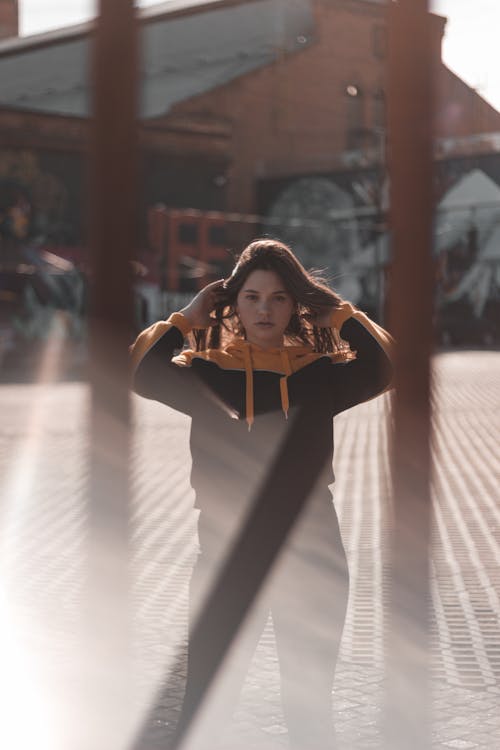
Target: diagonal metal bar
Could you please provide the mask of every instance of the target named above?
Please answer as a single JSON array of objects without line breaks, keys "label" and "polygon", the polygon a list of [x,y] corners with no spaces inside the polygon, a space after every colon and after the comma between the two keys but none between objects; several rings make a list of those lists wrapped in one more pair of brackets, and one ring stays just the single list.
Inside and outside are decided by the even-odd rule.
[{"label": "diagonal metal bar", "polygon": [[391,602],[388,665],[388,697],[385,726],[386,741],[384,746],[391,749],[424,750],[430,746],[428,663],[428,634],[429,576],[428,559],[430,512],[430,360],[432,341],[433,276],[432,271],[432,108],[431,71],[433,67],[430,17],[426,0],[400,0],[389,5],[389,171],[391,186],[390,218],[393,240],[393,261],[390,278],[390,312],[391,328],[398,342],[395,363],[396,392],[394,405],[393,474],[395,524],[391,568]]},{"label": "diagonal metal bar", "polygon": [[88,715],[79,723],[79,742],[84,750],[117,747],[127,728],[122,718],[130,716],[131,685],[129,651],[128,550],[129,478],[129,367],[128,350],[132,329],[132,293],[130,263],[135,247],[136,223],[137,146],[136,123],[137,99],[137,33],[133,0],[101,0],[92,47],[92,109],[89,180],[91,260],[91,306],[89,324],[90,437],[89,524],[87,569],[88,573],[84,604],[85,642],[83,677],[85,683],[84,694]]},{"label": "diagonal metal bar", "polygon": [[[186,707],[183,721],[179,723],[172,750],[180,747],[189,730],[245,616],[314,486],[327,460],[331,458],[330,450],[325,445],[317,444],[312,451],[307,435],[314,434],[314,412],[302,406],[296,414],[293,422],[259,490],[251,513],[232,548],[207,601],[193,629],[190,645],[194,653],[200,654],[199,672],[200,678],[190,706]],[[260,554],[254,554],[257,547]]]}]

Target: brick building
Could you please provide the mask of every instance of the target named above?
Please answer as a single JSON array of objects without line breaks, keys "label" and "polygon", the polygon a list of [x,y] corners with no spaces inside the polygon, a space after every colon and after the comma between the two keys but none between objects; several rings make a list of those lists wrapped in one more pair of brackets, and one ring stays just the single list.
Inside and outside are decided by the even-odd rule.
[{"label": "brick building", "polygon": [[[274,54],[246,67],[241,62],[248,50],[232,53],[231,69],[213,80],[203,78],[203,69],[213,64],[218,51],[205,44],[189,73],[201,82],[193,96],[183,80],[185,90],[171,102],[157,90],[153,107],[142,119],[141,136],[144,150],[147,202],[160,200],[173,205],[250,212],[260,208],[258,183],[263,180],[305,174],[319,174],[380,163],[385,139],[386,3],[374,0],[294,0],[288,4],[302,9],[301,14],[285,13],[277,6],[273,38]],[[78,62],[84,70],[91,24],[0,45],[0,74],[6,78],[32,54],[33,83],[24,81],[15,85],[16,95],[0,90],[0,129],[3,144],[13,147],[78,155],[85,149],[88,101],[72,107],[58,93],[58,80],[41,81],[37,90],[35,64],[50,71],[50,54],[59,48],[59,58],[74,66],[78,48],[86,47]],[[437,92],[435,137],[448,139],[500,131],[500,114],[441,63],[441,43],[446,20],[432,15]],[[228,24],[235,6],[247,6],[257,15],[270,5],[263,0],[217,1],[205,5],[190,1],[172,11],[162,4],[142,12],[142,28],[166,30],[175,24],[186,27],[198,18],[201,35],[209,18]],[[17,24],[17,2],[0,0],[1,19],[15,13]],[[88,85],[83,71],[78,81],[68,81],[86,97]],[[199,180],[200,164],[211,165],[205,185]],[[214,39],[214,45],[227,45],[227,31]],[[185,71],[172,64],[171,76],[181,78]],[[291,18],[292,30],[285,29]]]},{"label": "brick building", "polygon": [[[332,266],[351,279],[350,297],[380,295],[380,283],[369,280],[368,266],[382,266],[387,258],[384,212],[388,204],[384,165],[386,144],[387,4],[382,0],[214,0],[208,3],[186,0],[182,3],[158,5],[140,12],[143,55],[141,117],[143,250],[149,241],[145,217],[150,206],[258,215],[252,222],[229,222],[228,242],[236,247],[258,231],[270,231],[289,241],[311,264]],[[69,257],[86,242],[82,192],[88,125],[88,82],[86,74],[91,23],[32,38],[0,43],[0,174],[15,174],[31,188],[38,231]],[[435,134],[439,192],[443,195],[463,173],[479,168],[500,184],[500,114],[442,63],[441,45],[446,19],[432,15],[433,58],[436,86]],[[159,277],[150,256],[151,280],[168,287],[171,279],[182,280],[182,274]],[[187,237],[177,253],[191,252],[197,241]],[[349,270],[354,267],[366,270],[363,291],[359,287],[359,273]],[[357,221],[334,219],[343,212],[357,217]],[[0,0],[0,8],[13,10],[15,3]],[[172,236],[168,252],[173,257]]]},{"label": "brick building", "polygon": [[0,39],[15,37],[18,35],[19,31],[18,16],[18,4],[17,0],[0,0]]},{"label": "brick building", "polygon": [[[274,63],[175,106],[165,119],[156,120],[158,125],[176,123],[187,129],[190,123],[218,120],[231,124],[231,165],[228,172],[227,207],[231,210],[257,210],[259,206],[256,182],[272,178],[304,174],[324,174],[354,166],[366,166],[379,163],[384,153],[387,28],[385,3],[354,0],[314,0],[314,29],[310,40],[304,39],[304,50],[291,56],[284,55]],[[446,20],[432,15],[433,27],[435,80],[437,84],[435,136],[439,139],[500,131],[500,114],[444,65],[441,58],[441,43]]]}]

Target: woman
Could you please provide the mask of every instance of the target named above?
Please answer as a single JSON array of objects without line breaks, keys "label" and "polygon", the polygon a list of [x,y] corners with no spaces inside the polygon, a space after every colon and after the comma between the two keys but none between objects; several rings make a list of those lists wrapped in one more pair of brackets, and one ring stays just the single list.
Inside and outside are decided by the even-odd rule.
[{"label": "woman", "polygon": [[[306,271],[287,246],[274,240],[265,239],[252,242],[242,253],[230,277],[207,285],[184,309],[147,329],[136,340],[132,353],[136,366],[134,388],[140,395],[160,401],[192,417],[190,444],[193,461],[191,479],[200,512],[198,529],[201,552],[194,569],[190,588],[191,620],[247,509],[297,410],[305,407],[312,416],[310,434],[304,436],[305,453],[326,444],[333,455],[333,416],[384,391],[391,381],[390,335],[341,298],[314,274]],[[280,667],[281,697],[292,750],[327,750],[335,747],[331,715],[332,685],[348,597],[348,570],[329,485],[335,480],[329,461],[277,562],[239,642],[221,705],[231,709],[264,624],[271,611]],[[197,655],[189,651],[185,705],[189,705],[190,693],[197,680]],[[193,346],[173,355],[184,346],[188,336]]]}]

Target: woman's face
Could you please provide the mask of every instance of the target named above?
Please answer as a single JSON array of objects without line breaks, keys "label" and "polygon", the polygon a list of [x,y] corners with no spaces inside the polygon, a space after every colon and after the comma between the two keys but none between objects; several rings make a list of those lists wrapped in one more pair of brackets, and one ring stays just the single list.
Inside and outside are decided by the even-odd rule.
[{"label": "woman's face", "polygon": [[287,290],[280,276],[272,270],[255,270],[249,274],[237,297],[236,306],[237,313],[245,330],[247,340],[263,348],[282,347],[284,340],[284,334],[294,310],[294,302]]}]

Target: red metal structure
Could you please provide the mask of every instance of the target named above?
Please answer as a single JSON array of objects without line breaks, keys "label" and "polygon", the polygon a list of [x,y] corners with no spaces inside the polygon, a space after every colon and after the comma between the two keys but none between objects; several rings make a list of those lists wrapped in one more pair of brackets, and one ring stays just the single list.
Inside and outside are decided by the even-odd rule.
[{"label": "red metal structure", "polygon": [[401,0],[392,4],[390,20],[389,91],[389,171],[391,183],[390,223],[393,239],[393,258],[390,279],[389,307],[391,328],[398,342],[396,357],[396,387],[394,403],[393,476],[395,520],[392,561],[392,587],[388,697],[386,723],[386,746],[394,750],[404,747],[410,750],[422,750],[430,746],[428,663],[429,572],[428,565],[430,513],[430,359],[432,341],[433,273],[432,248],[432,91],[430,58],[431,34],[427,0]]},{"label": "red metal structure", "polygon": [[[94,285],[91,330],[92,372],[91,468],[88,644],[93,658],[105,666],[98,682],[94,673],[88,698],[90,731],[80,747],[109,750],[113,735],[126,712],[128,610],[127,577],[129,426],[127,335],[131,327],[131,289],[129,269],[135,227],[136,101],[137,52],[133,5],[130,0],[102,0],[97,28],[94,64],[94,125],[92,155],[93,277]],[[385,748],[423,750],[429,746],[427,663],[427,636],[430,436],[429,365],[431,337],[431,122],[429,17],[426,0],[402,0],[392,4],[388,152],[392,189],[391,224],[394,241],[390,296],[391,324],[397,340],[394,459],[395,530],[393,568],[391,646]],[[255,499],[254,507],[195,627],[193,643],[205,643],[204,675],[187,721],[178,728],[176,747],[180,746],[242,621],[327,457],[315,452],[306,465],[299,460],[282,468],[280,451]],[[172,212],[153,216],[154,236],[160,250],[166,243],[170,289],[179,285],[178,261],[198,247],[201,270],[224,257],[224,243],[210,242],[210,234],[223,229],[223,218]],[[302,456],[301,434],[306,412],[299,414],[288,434],[285,448]],[[274,490],[273,476],[288,471],[287,506]],[[275,502],[274,523],[266,525],[262,509]],[[256,538],[260,539],[260,558],[247,563]],[[96,718],[107,710],[106,729]],[[188,232],[200,232],[201,242],[194,242]],[[181,228],[189,224],[191,228],[183,238]]]},{"label": "red metal structure", "polygon": [[164,263],[166,271],[165,278],[166,288],[171,292],[200,289],[216,274],[220,275],[230,259],[225,240],[227,224],[224,214],[217,212],[204,212],[192,209],[174,209],[156,205],[148,211],[149,238],[152,249]]},{"label": "red metal structure", "polygon": [[90,157],[91,291],[91,307],[89,325],[91,413],[90,418],[90,463],[87,597],[85,604],[85,663],[89,669],[83,675],[83,701],[87,715],[71,745],[85,750],[108,750],[116,744],[118,727],[130,713],[132,688],[129,653],[131,636],[128,570],[130,410],[128,344],[132,327],[132,304],[131,261],[135,244],[137,200],[137,80],[138,62],[135,12],[132,0],[101,0],[95,34],[92,67],[93,93],[93,114]]}]

